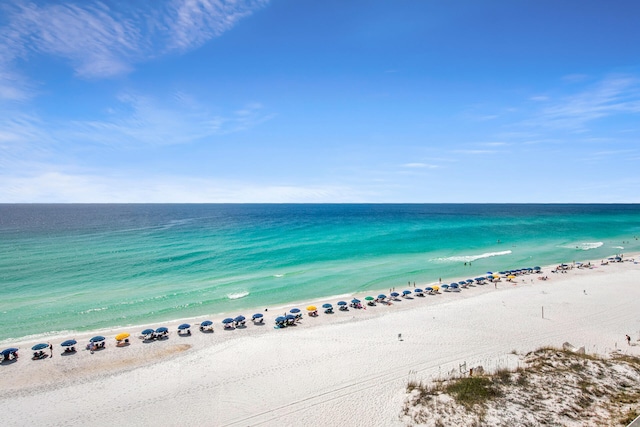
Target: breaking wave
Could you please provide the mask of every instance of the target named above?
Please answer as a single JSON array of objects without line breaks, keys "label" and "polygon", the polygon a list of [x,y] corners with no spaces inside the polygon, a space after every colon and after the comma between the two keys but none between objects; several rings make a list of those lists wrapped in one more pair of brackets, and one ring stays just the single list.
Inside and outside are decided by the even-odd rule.
[{"label": "breaking wave", "polygon": [[248,296],[250,293],[247,291],[243,291],[241,292],[231,293],[226,295],[228,299],[234,300],[235,299],[239,299]]},{"label": "breaking wave", "polygon": [[497,256],[502,256],[507,255],[512,253],[511,249],[505,251],[485,253],[478,255],[456,256],[440,258],[433,259],[432,261],[439,262],[471,262],[475,261],[479,259],[487,258]]}]

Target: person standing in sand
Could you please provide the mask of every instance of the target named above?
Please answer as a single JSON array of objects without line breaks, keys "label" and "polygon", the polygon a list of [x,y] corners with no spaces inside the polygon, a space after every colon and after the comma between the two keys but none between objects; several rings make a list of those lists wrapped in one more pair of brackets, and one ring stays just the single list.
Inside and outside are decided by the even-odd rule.
[{"label": "person standing in sand", "polygon": [[49,345],[50,355],[51,359],[53,356],[53,347],[51,343]]},{"label": "person standing in sand", "polygon": [[626,338],[628,345],[631,345],[631,337],[628,335],[626,335]]}]

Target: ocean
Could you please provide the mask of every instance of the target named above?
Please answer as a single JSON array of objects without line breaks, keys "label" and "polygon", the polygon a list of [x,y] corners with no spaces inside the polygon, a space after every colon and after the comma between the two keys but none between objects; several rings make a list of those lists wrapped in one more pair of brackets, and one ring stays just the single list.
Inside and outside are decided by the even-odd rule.
[{"label": "ocean", "polygon": [[251,316],[250,310],[281,306],[297,301],[324,299],[334,303],[337,296],[370,290],[401,289],[414,282],[422,284],[471,278],[493,271],[606,258],[616,254],[640,251],[640,205],[453,204],[0,204],[0,343],[32,336],[51,335],[222,314]]}]

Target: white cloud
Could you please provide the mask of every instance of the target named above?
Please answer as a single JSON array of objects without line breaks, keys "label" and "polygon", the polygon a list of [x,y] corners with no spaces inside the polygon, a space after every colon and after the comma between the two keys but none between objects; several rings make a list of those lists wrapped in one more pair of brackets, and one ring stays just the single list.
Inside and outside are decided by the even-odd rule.
[{"label": "white cloud", "polygon": [[273,113],[265,113],[260,103],[251,103],[234,112],[225,114],[213,114],[193,96],[181,92],[173,97],[173,103],[135,94],[123,94],[119,97],[120,105],[111,109],[110,117],[102,120],[72,122],[70,127],[63,131],[69,138],[86,140],[111,145],[115,143],[126,146],[145,144],[146,145],[170,145],[186,143],[214,135],[228,134],[249,129],[274,117]]},{"label": "white cloud", "polygon": [[431,169],[438,168],[438,166],[437,165],[422,163],[407,163],[402,165],[402,167],[406,168],[417,169],[422,169],[426,168],[427,169]]},{"label": "white cloud", "polygon": [[8,24],[0,29],[0,95],[7,99],[20,97],[20,91],[8,91],[7,75],[15,74],[17,59],[28,61],[33,55],[50,55],[68,61],[78,76],[96,78],[109,77],[130,71],[136,63],[145,61],[158,55],[178,51],[183,52],[197,47],[229,30],[241,19],[266,4],[266,0],[157,0],[153,2],[114,2],[90,1],[73,4],[41,4],[20,2],[4,8],[8,17]]},{"label": "white cloud", "polygon": [[640,81],[634,77],[626,76],[611,76],[582,92],[565,98],[543,109],[531,120],[526,123],[530,125],[577,131],[584,131],[589,122],[606,117],[618,114],[635,114],[640,113]]},{"label": "white cloud", "polygon": [[262,203],[306,202],[311,203],[344,202],[358,200],[358,196],[351,188],[344,186],[310,186],[300,185],[260,184],[204,178],[197,178],[181,176],[151,176],[137,177],[127,174],[127,177],[104,174],[85,174],[43,170],[32,175],[19,177],[14,176],[0,177],[0,200],[9,203],[32,202],[119,203],[168,203],[240,203],[245,202]]}]

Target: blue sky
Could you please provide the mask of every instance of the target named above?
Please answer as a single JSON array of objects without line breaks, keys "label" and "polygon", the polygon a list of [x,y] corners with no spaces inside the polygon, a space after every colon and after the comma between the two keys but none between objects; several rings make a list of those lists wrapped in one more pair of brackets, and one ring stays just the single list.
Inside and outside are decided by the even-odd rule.
[{"label": "blue sky", "polygon": [[263,0],[13,1],[0,0],[0,202],[552,202],[640,202],[640,1],[553,0],[354,1]]}]

